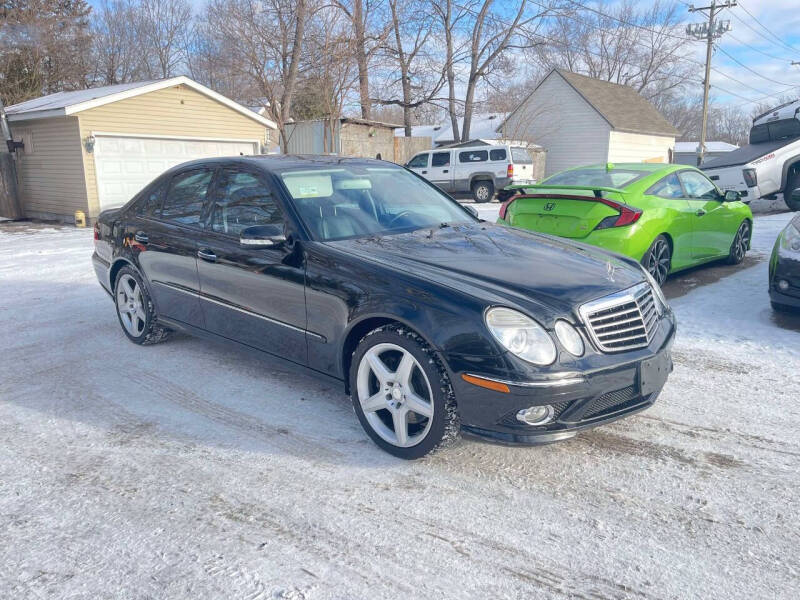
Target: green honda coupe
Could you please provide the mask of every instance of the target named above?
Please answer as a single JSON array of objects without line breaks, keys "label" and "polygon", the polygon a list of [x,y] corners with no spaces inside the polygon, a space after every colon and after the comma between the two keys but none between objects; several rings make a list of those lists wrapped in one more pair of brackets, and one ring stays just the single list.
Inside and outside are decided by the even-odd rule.
[{"label": "green honda coupe", "polygon": [[561,172],[548,178],[541,185],[508,187],[506,192],[517,193],[501,204],[499,223],[573,239],[635,258],[662,284],[670,273],[713,260],[726,259],[732,264],[740,264],[749,248],[753,219],[751,210],[733,190],[723,193],[698,169],[686,165],[640,163],[610,164],[587,166]]}]

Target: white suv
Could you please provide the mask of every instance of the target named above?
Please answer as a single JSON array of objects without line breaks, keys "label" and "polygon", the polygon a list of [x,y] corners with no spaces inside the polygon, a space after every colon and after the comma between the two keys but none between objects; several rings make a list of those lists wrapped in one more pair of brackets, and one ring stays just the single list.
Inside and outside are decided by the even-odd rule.
[{"label": "white suv", "polygon": [[533,161],[527,150],[520,146],[486,144],[466,147],[441,148],[419,153],[406,163],[406,167],[424,177],[445,191],[452,193],[463,193],[470,192],[476,202],[489,202],[497,191],[511,184],[533,184]]}]

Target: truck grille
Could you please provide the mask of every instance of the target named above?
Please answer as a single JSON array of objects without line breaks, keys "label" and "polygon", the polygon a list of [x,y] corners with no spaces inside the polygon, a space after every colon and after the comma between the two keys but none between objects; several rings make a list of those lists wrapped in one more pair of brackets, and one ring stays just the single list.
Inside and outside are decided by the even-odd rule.
[{"label": "truck grille", "polygon": [[653,292],[648,283],[644,283],[583,305],[578,309],[592,339],[599,349],[605,352],[620,352],[648,345],[657,329],[659,316]]}]

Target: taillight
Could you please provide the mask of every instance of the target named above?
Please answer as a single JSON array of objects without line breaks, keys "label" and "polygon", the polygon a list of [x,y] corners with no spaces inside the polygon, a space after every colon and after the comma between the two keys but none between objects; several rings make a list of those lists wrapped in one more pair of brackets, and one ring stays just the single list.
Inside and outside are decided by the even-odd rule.
[{"label": "taillight", "polygon": [[507,169],[507,176],[508,178],[512,178],[514,174],[514,165],[512,164],[508,164]]},{"label": "taillight", "polygon": [[604,199],[599,201],[601,201],[608,206],[620,211],[620,215],[613,215],[605,218],[597,225],[595,229],[603,229],[615,227],[620,227],[630,225],[638,221],[642,214],[642,210],[638,208]]},{"label": "taillight", "polygon": [[100,240],[100,229],[99,222],[95,222],[93,230],[94,240],[96,241]]},{"label": "taillight", "polygon": [[507,212],[510,205],[517,197],[513,196],[501,204],[499,211],[499,217],[504,220],[506,220]]},{"label": "taillight", "polygon": [[753,187],[757,186],[757,173],[755,169],[751,168],[746,168],[748,169],[743,169],[743,174],[745,182],[747,187]]}]

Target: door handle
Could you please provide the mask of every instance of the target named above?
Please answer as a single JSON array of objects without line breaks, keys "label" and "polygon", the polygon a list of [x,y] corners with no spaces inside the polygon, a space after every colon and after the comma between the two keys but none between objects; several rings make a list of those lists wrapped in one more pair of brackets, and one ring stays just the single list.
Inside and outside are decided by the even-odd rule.
[{"label": "door handle", "polygon": [[703,209],[698,209],[695,214],[699,217],[700,217],[706,214],[706,211]]},{"label": "door handle", "polygon": [[449,171],[448,169],[444,169],[443,172],[444,173],[448,173]]},{"label": "door handle", "polygon": [[203,260],[210,262],[216,262],[217,257],[212,251],[208,250],[199,250],[196,255]]},{"label": "door handle", "polygon": [[139,231],[135,233],[134,237],[135,241],[136,241],[142,244],[146,244],[149,242],[149,238],[147,234],[141,231]]},{"label": "door handle", "polygon": [[421,174],[422,173],[423,174],[427,174],[427,170],[422,170]]}]

